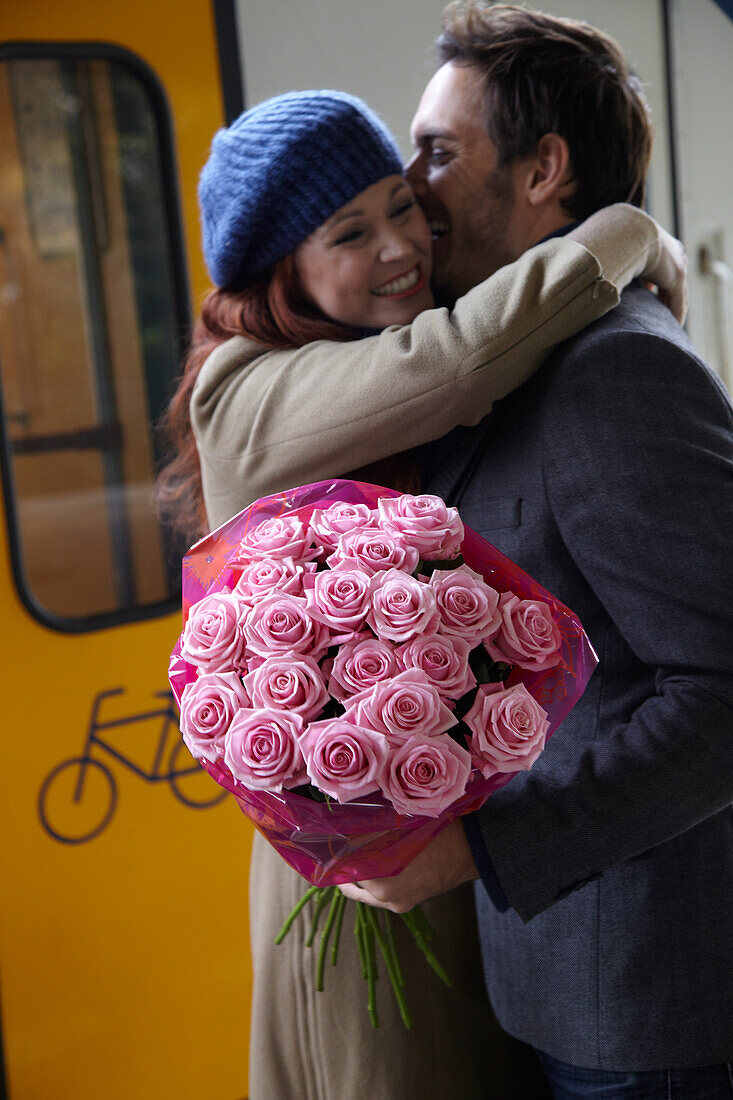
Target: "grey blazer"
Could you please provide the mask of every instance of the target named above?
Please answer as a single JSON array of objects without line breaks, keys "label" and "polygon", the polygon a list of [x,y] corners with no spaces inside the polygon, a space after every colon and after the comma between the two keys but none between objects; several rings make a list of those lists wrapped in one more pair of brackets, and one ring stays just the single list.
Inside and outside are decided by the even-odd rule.
[{"label": "grey blazer", "polygon": [[423,450],[424,490],[448,494],[473,461],[480,460],[463,488],[462,517],[580,615],[601,660],[588,689],[534,766],[491,797],[478,816],[483,841],[512,909],[500,914],[479,882],[477,900],[487,986],[494,1010],[508,1032],[565,1062],[610,1070],[666,1068],[717,1063],[733,1058],[733,646],[733,420],[726,396],[670,315],[648,291],[632,287],[617,309],[559,348],[537,376],[497,406],[493,415],[475,428],[461,428]]}]

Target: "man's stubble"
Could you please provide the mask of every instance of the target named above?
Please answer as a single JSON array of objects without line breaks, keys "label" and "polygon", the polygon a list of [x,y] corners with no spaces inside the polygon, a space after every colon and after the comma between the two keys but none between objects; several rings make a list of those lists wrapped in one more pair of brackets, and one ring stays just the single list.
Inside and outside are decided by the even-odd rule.
[{"label": "man's stubble", "polygon": [[518,258],[521,253],[512,244],[512,217],[515,206],[515,195],[513,173],[508,165],[492,170],[485,178],[483,188],[472,202],[464,204],[464,208],[453,216],[451,226],[451,248],[448,262],[443,270],[434,269],[432,284],[436,300],[440,305],[453,306],[456,300],[502,267]]}]

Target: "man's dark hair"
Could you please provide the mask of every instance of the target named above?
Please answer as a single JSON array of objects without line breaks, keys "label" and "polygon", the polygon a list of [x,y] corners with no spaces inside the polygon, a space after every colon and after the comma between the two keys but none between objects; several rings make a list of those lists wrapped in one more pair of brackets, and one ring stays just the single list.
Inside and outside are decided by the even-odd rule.
[{"label": "man's dark hair", "polygon": [[569,215],[581,221],[604,205],[622,201],[642,206],[651,150],[652,130],[648,105],[639,79],[630,72],[620,48],[611,38],[587,24],[503,4],[489,4],[476,0],[449,4],[443,16],[443,32],[437,42],[439,61],[470,65],[481,71],[485,80],[483,99],[485,127],[498,152],[500,166],[534,153],[543,134],[556,132],[567,140],[576,184],[575,193],[562,204]]}]

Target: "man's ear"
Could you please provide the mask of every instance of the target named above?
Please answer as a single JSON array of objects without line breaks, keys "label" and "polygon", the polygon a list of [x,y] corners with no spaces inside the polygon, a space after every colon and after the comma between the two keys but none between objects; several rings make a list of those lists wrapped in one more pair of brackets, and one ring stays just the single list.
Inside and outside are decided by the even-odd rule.
[{"label": "man's ear", "polygon": [[567,142],[563,137],[555,133],[547,133],[541,137],[534,155],[527,159],[524,180],[525,199],[529,206],[542,206],[553,200],[561,202],[572,194],[575,188],[574,175]]}]

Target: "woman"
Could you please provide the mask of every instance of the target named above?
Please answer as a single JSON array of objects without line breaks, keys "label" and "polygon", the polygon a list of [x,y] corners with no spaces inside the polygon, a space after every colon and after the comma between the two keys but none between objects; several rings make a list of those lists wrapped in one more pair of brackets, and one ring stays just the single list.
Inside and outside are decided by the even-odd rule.
[{"label": "woman", "polygon": [[[167,425],[178,454],[161,479],[161,504],[191,536],[218,525],[260,495],[372,464],[368,478],[404,489],[415,487],[414,470],[405,449],[438,437],[457,425],[477,423],[496,400],[524,382],[554,346],[605,312],[634,275],[663,276],[660,267],[673,269],[674,246],[663,246],[656,225],[641,212],[624,206],[596,215],[569,236],[540,246],[472,291],[451,312],[430,308],[431,233],[401,173],[400,157],[391,136],[362,103],[342,93],[310,92],[280,96],[251,110],[216,136],[200,185],[205,255],[216,289],[205,301],[179,390],[168,413]],[[456,985],[445,991],[403,937],[402,951],[416,1030],[404,1031],[387,987],[380,990],[380,1031],[370,1031],[355,947],[345,935],[337,971],[330,973],[325,994],[314,994],[314,955],[305,950],[300,926],[276,949],[273,936],[304,888],[302,880],[257,836],[251,867],[251,910],[254,980],[250,1094],[253,1100],[397,1098],[487,1095],[487,1082],[498,1078],[491,1048],[492,1026],[483,990],[470,889],[436,899],[425,907],[440,937],[440,954]]]}]

